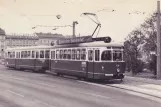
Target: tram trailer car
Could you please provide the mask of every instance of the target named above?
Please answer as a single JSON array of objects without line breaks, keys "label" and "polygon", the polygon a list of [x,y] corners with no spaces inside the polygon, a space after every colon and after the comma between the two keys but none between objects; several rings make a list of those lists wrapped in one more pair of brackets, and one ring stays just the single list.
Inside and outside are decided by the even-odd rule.
[{"label": "tram trailer car", "polygon": [[13,68],[19,70],[32,70],[34,72],[39,72],[43,73],[47,70],[49,69],[49,58],[50,50],[50,46],[34,46],[30,47],[24,47],[12,48],[8,48],[6,51],[5,65],[10,68]]},{"label": "tram trailer car", "polygon": [[74,44],[58,45],[53,47],[50,51],[51,51],[50,64],[50,68],[51,72],[54,72],[58,74],[59,75],[68,75],[75,76],[79,78],[92,79],[100,80],[117,79],[122,79],[124,78],[125,66],[125,62],[123,59],[123,54],[124,46],[123,44],[113,43],[106,43],[102,41],[100,42],[82,43],[78,44]]}]

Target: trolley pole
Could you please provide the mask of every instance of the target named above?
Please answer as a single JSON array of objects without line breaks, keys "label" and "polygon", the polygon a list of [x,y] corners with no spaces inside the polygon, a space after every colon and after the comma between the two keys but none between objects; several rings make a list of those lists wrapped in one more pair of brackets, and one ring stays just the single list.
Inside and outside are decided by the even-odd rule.
[{"label": "trolley pole", "polygon": [[160,79],[161,77],[161,48],[160,50],[161,46],[160,39],[161,41],[160,36],[160,1],[157,1],[157,79]]}]

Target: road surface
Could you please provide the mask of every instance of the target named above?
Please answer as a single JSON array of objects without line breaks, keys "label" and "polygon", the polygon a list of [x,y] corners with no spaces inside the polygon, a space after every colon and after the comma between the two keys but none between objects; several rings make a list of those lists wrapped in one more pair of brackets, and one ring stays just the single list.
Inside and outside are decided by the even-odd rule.
[{"label": "road surface", "polygon": [[141,94],[140,96],[131,92],[103,85],[98,85],[94,83],[90,83],[69,78],[65,78],[51,75],[52,74],[44,74],[36,73],[21,71],[17,71],[12,69],[8,69],[2,65],[0,65],[0,107],[161,107],[161,99],[156,99],[156,100],[148,96],[144,97]]}]

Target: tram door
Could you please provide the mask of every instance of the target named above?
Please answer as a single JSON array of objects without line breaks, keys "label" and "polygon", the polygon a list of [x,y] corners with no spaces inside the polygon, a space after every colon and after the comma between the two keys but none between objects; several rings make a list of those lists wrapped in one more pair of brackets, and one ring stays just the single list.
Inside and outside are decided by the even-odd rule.
[{"label": "tram door", "polygon": [[15,65],[16,69],[19,69],[20,67],[20,52],[16,52]]},{"label": "tram door", "polygon": [[55,50],[51,50],[50,63],[49,67],[50,71],[54,71],[55,73],[55,69],[53,68],[56,68],[56,61],[57,63],[56,58],[56,52],[55,54],[56,51]]},{"label": "tram door", "polygon": [[87,72],[88,78],[94,78],[94,49],[88,49],[88,68]]}]

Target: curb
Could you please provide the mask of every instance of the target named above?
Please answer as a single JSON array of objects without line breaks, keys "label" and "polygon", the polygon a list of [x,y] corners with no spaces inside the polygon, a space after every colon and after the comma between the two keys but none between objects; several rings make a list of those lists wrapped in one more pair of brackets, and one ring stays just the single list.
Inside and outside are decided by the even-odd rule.
[{"label": "curb", "polygon": [[153,79],[145,78],[135,77],[125,76],[126,79],[131,81],[138,82],[147,83],[152,84],[161,85],[161,80],[160,79],[156,80],[158,79]]},{"label": "curb", "polygon": [[154,95],[142,92],[131,89],[126,88],[117,86],[107,85],[106,83],[106,86],[108,86],[121,89],[131,91],[136,92],[142,94],[143,94],[154,97],[161,99],[161,97],[159,96]]}]

